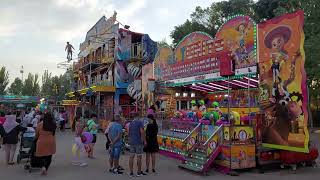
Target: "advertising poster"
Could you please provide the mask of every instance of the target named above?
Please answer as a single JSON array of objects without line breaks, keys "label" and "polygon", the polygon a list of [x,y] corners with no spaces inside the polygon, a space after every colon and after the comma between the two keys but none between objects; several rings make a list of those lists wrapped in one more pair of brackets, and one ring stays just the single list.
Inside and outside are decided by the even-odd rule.
[{"label": "advertising poster", "polygon": [[216,35],[216,39],[220,39],[223,40],[223,49],[230,51],[235,60],[236,64],[236,68],[242,68],[255,65],[257,61],[256,58],[255,34],[255,30],[256,24],[247,16],[238,16],[228,21],[224,24]]},{"label": "advertising poster", "polygon": [[309,133],[307,128],[308,120],[308,111],[307,109],[308,101],[306,81],[306,73],[304,68],[305,58],[303,47],[304,45],[304,35],[303,28],[304,18],[303,11],[298,11],[291,14],[286,14],[258,25],[259,57],[260,81],[260,100],[261,107],[265,114],[261,129],[263,146],[267,147],[287,150],[301,152],[308,152]]}]

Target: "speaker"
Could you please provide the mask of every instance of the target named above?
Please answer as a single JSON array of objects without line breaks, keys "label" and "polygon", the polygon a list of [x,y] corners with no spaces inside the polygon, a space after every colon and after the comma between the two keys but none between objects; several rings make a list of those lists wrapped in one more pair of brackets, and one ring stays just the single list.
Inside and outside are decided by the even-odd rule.
[{"label": "speaker", "polygon": [[220,76],[231,76],[235,75],[235,61],[232,57],[230,52],[227,52],[225,51],[218,54],[217,57],[220,63]]}]

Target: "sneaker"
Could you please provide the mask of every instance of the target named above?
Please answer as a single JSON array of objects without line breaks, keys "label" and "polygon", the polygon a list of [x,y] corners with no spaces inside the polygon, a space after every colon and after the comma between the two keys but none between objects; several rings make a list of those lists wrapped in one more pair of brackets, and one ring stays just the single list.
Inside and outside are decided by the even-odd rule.
[{"label": "sneaker", "polygon": [[77,166],[81,165],[80,164],[79,162],[72,162],[72,165]]},{"label": "sneaker", "polygon": [[113,171],[114,174],[123,174],[123,172],[119,171],[121,170],[115,169]]},{"label": "sneaker", "polygon": [[112,173],[113,171],[113,169],[109,169],[109,172]]},{"label": "sneaker", "polygon": [[131,177],[135,177],[133,173],[130,173],[129,176]]},{"label": "sneaker", "polygon": [[152,169],[152,172],[155,173],[156,173],[155,169]]},{"label": "sneaker", "polygon": [[137,175],[137,177],[143,176],[148,174],[145,174],[145,173],[141,171],[142,172],[138,172]]},{"label": "sneaker", "polygon": [[148,173],[149,173],[149,169],[146,169],[145,172]]},{"label": "sneaker", "polygon": [[119,166],[118,169],[118,170],[122,171],[125,170],[123,167]]},{"label": "sneaker", "polygon": [[84,167],[88,165],[88,164],[84,162],[85,163],[80,163],[79,165],[80,167]]}]

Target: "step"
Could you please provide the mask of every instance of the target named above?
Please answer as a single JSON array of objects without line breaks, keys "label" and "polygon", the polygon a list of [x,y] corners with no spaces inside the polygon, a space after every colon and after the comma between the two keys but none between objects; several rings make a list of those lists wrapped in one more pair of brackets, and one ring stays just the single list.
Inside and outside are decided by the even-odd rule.
[{"label": "step", "polygon": [[207,161],[207,159],[203,159],[195,158],[187,157],[186,159],[186,163],[189,162],[195,163],[200,165],[204,165]]},{"label": "step", "polygon": [[204,153],[202,152],[192,151],[189,153],[189,157],[194,158],[200,159],[204,160],[207,159],[207,155]]},{"label": "step", "polygon": [[200,148],[196,147],[195,146],[194,151],[204,153],[206,153],[207,149],[203,148]]},{"label": "step", "polygon": [[202,172],[202,168],[201,167],[197,167],[190,164],[180,164],[179,167],[182,168],[193,171],[198,172]]}]

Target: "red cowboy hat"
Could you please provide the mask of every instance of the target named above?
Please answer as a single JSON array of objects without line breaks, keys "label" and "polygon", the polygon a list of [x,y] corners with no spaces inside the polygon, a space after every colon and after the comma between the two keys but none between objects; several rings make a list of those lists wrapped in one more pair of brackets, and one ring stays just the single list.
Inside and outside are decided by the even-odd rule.
[{"label": "red cowboy hat", "polygon": [[274,37],[278,36],[282,36],[284,39],[284,40],[286,44],[289,40],[291,36],[291,31],[289,27],[285,26],[279,26],[275,28],[271,31],[265,36],[264,43],[266,47],[271,49],[272,47],[271,43]]}]

